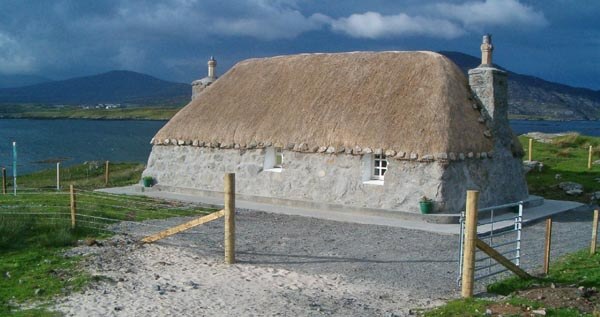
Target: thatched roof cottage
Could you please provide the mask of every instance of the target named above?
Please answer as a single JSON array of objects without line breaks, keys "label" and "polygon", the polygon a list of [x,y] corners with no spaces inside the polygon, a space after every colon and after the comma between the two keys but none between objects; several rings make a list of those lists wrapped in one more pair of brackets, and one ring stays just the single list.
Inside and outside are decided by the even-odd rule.
[{"label": "thatched roof cottage", "polygon": [[144,175],[155,177],[159,189],[194,192],[204,195],[220,195],[223,189],[223,172],[235,172],[237,196],[243,199],[290,205],[373,209],[400,212],[419,212],[418,202],[424,195],[434,200],[436,212],[457,213],[464,207],[466,189],[480,189],[480,206],[492,205],[521,200],[528,196],[521,165],[522,148],[508,127],[507,110],[506,73],[491,66],[491,44],[488,36],[482,48],[489,62],[471,71],[469,81],[454,63],[442,55],[431,52],[363,52],[291,55],[241,61],[209,86],[173,117],[152,139],[153,148]]}]

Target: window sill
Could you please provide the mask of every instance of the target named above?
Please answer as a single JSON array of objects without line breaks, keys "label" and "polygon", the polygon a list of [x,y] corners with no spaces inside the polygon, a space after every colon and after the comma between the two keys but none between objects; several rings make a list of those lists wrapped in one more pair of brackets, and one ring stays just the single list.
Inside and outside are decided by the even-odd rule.
[{"label": "window sill", "polygon": [[283,169],[281,168],[271,168],[269,169],[264,169],[265,172],[270,172],[281,173]]},{"label": "window sill", "polygon": [[363,181],[363,184],[368,185],[376,185],[383,186],[384,184],[384,180],[366,180],[368,181]]}]

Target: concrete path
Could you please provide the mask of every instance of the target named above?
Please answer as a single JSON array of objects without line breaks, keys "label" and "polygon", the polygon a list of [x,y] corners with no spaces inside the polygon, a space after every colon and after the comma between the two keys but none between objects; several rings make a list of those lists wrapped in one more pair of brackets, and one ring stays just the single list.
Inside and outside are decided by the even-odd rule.
[{"label": "concrete path", "polygon": [[[354,213],[346,213],[335,211],[291,207],[246,201],[237,199],[235,207],[273,213],[309,217],[337,221],[355,223],[387,226],[411,229],[444,234],[458,234],[460,230],[460,224],[439,224],[380,216]],[[223,200],[219,199],[162,191],[144,188],[139,185],[110,188],[97,190],[106,193],[133,195],[143,195],[156,198],[202,204],[219,208],[223,207]],[[542,205],[525,209],[523,213],[523,220],[524,224],[584,206],[580,203],[568,201],[545,200]],[[513,214],[499,216],[507,219],[494,224],[495,229],[507,228],[514,225]],[[491,230],[491,225],[481,225],[478,229],[479,234]]]}]

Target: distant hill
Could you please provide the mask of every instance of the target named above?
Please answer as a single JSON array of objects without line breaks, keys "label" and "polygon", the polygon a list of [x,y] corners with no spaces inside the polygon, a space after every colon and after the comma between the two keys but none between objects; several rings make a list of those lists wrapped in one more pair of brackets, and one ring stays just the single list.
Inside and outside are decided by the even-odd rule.
[{"label": "distant hill", "polygon": [[[600,91],[583,88],[579,88],[547,81],[537,77],[519,74],[505,69],[508,73],[509,103],[509,114],[519,117],[523,117],[568,120],[600,120]],[[476,67],[480,64],[480,59],[464,53],[443,51],[439,53],[446,56],[456,63],[465,73],[470,69]],[[496,66],[502,70],[501,66]]]},{"label": "distant hill", "polygon": [[32,75],[4,75],[0,74],[0,88],[7,88],[18,87],[37,84],[52,81],[49,79],[44,77]]},{"label": "distant hill", "polygon": [[[191,99],[191,88],[189,84],[169,82],[147,75],[129,71],[112,71],[102,74],[59,81],[44,82],[22,87],[0,89],[0,103],[37,103],[49,105],[54,104],[69,104],[126,103],[151,106],[156,105],[184,105]],[[509,74],[509,113],[514,117],[568,120],[600,120],[600,91],[575,87],[547,81],[537,77],[519,74],[506,70]],[[480,59],[473,56],[457,52],[442,51],[441,53],[455,62],[464,72],[479,65]],[[28,80],[47,80],[41,77],[23,76],[24,83]],[[4,77],[0,76],[0,88]],[[17,77],[13,76],[12,83],[16,82]]]},{"label": "distant hill", "polygon": [[191,99],[191,88],[189,84],[169,82],[144,74],[128,71],[111,71],[102,74],[43,83],[21,87],[0,89],[0,103],[31,103],[54,104],[85,104],[108,103],[125,103],[149,105],[177,104],[182,105]]}]

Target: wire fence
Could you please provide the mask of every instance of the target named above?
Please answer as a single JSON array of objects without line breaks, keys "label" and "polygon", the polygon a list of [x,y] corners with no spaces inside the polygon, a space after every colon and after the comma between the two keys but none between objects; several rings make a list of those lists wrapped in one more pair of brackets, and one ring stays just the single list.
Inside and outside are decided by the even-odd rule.
[{"label": "wire fence", "polygon": [[215,210],[192,204],[168,201],[141,196],[126,196],[74,188],[72,192],[63,190],[59,191],[44,189],[21,189],[17,196],[10,194],[0,195],[0,228],[16,224],[33,224],[47,226],[54,226],[58,229],[68,228],[82,230],[88,233],[117,233],[133,235],[138,238],[167,229],[175,224],[185,222],[191,218],[210,213]]}]

